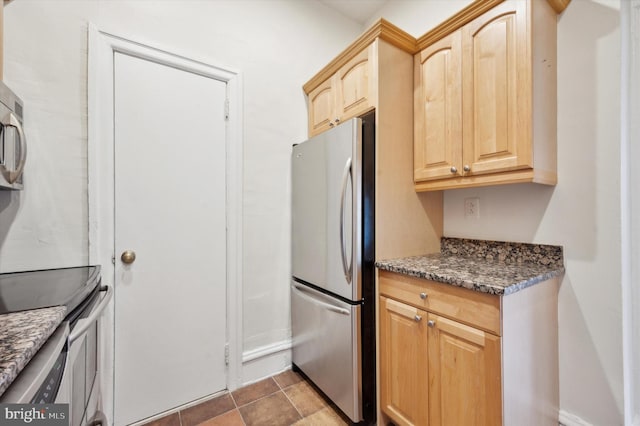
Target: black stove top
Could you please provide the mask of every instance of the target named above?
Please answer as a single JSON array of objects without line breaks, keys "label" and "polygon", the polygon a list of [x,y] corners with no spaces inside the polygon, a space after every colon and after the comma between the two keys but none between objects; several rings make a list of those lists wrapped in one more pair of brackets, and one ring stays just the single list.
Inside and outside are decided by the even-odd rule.
[{"label": "black stove top", "polygon": [[98,286],[100,281],[100,266],[89,266],[8,273],[0,274],[0,314],[63,305],[67,307],[67,312],[71,312],[75,308]]}]

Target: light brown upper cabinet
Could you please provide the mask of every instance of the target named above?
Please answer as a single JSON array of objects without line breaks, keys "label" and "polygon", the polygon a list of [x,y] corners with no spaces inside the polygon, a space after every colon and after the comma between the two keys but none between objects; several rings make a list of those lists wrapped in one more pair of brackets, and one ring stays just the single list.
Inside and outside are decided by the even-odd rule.
[{"label": "light brown upper cabinet", "polygon": [[419,51],[414,57],[415,100],[414,115],[414,178],[416,191],[425,191],[520,182],[533,182],[551,185],[556,184],[556,12],[547,0],[477,1],[418,40]]},{"label": "light brown upper cabinet", "polygon": [[416,182],[424,180],[449,178],[453,170],[458,170],[462,161],[462,104],[461,31],[456,31],[426,48],[415,56],[415,67],[414,74],[416,89],[415,119],[414,176]]},{"label": "light brown upper cabinet", "polygon": [[376,51],[375,45],[371,44],[353,57],[332,76],[309,93],[309,132],[310,136],[320,133],[334,126],[347,119],[359,116],[374,106],[375,92],[374,64]]},{"label": "light brown upper cabinet", "polygon": [[340,123],[375,110],[375,235],[376,259],[392,258],[439,251],[442,232],[442,194],[437,192],[425,193],[416,193],[413,176],[413,106],[414,102],[413,61],[416,50],[416,39],[412,36],[384,19],[380,19],[305,83],[303,89],[306,95],[309,118],[308,128],[310,137],[329,130]]}]

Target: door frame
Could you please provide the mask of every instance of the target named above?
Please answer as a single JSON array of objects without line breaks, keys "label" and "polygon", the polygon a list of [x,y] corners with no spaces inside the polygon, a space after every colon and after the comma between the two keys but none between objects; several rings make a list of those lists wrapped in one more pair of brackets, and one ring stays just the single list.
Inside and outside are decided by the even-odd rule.
[{"label": "door frame", "polygon": [[[90,23],[88,30],[88,173],[88,222],[89,263],[102,265],[102,279],[108,283],[115,283],[114,181],[114,54],[120,53],[225,82],[227,86],[226,149],[226,187],[227,267],[226,285],[228,362],[226,384],[228,390],[235,390],[242,382],[242,235],[243,199],[242,75],[239,71],[214,65],[130,40],[98,29],[95,25]],[[114,414],[108,402],[113,405],[113,376],[114,303],[109,309],[101,329],[103,333],[101,354],[102,394],[108,397],[104,412]]]}]

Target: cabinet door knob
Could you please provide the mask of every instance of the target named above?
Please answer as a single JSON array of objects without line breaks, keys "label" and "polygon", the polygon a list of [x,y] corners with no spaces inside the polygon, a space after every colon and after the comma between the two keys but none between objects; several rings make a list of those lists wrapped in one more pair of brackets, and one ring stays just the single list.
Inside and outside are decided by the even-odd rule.
[{"label": "cabinet door knob", "polygon": [[420,292],[420,298],[424,300],[427,299],[428,296],[426,292],[422,292],[421,294]]},{"label": "cabinet door knob", "polygon": [[422,318],[420,315],[415,315],[414,319],[416,322],[420,322]]},{"label": "cabinet door knob", "polygon": [[452,166],[450,170],[453,174],[457,173],[457,168],[454,166]]},{"label": "cabinet door knob", "polygon": [[335,124],[334,123],[330,121],[329,123],[330,127],[333,127]]},{"label": "cabinet door knob", "polygon": [[435,327],[435,321],[433,320],[429,320],[427,323],[428,326],[432,328]]},{"label": "cabinet door knob", "polygon": [[339,118],[335,118],[334,120],[336,124],[340,122],[340,119]]},{"label": "cabinet door knob", "polygon": [[471,169],[469,165],[464,165],[463,169],[465,172],[469,172]]}]

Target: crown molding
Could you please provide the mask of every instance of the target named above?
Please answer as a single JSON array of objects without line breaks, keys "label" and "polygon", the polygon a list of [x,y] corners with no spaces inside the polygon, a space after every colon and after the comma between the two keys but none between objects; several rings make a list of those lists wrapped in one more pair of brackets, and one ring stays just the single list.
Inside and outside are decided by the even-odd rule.
[{"label": "crown molding", "polygon": [[307,95],[320,84],[328,79],[353,57],[368,46],[377,39],[383,40],[411,54],[416,53],[416,39],[412,36],[398,27],[382,18],[370,28],[344,50],[333,60],[315,75],[302,87]]},{"label": "crown molding", "polygon": [[472,3],[451,17],[417,39],[416,46],[419,51],[432,44],[447,35],[459,29],[466,24],[485,13],[505,0],[477,0]]},{"label": "crown molding", "polygon": [[[468,23],[482,15],[506,0],[475,0],[475,1],[451,17],[423,35],[416,40],[413,36],[382,18],[378,21],[343,51],[338,56],[315,75],[302,87],[307,95],[336,72],[351,58],[357,54],[377,39],[383,40],[411,54],[415,54],[445,36],[459,29]],[[572,0],[546,0],[556,13],[562,13]]]},{"label": "crown molding", "polygon": [[[487,12],[505,0],[476,0],[465,8],[453,16],[417,39],[416,44],[417,51],[421,50],[437,41],[443,37],[459,29],[463,26]],[[572,0],[546,0],[557,14],[561,14]]]}]

